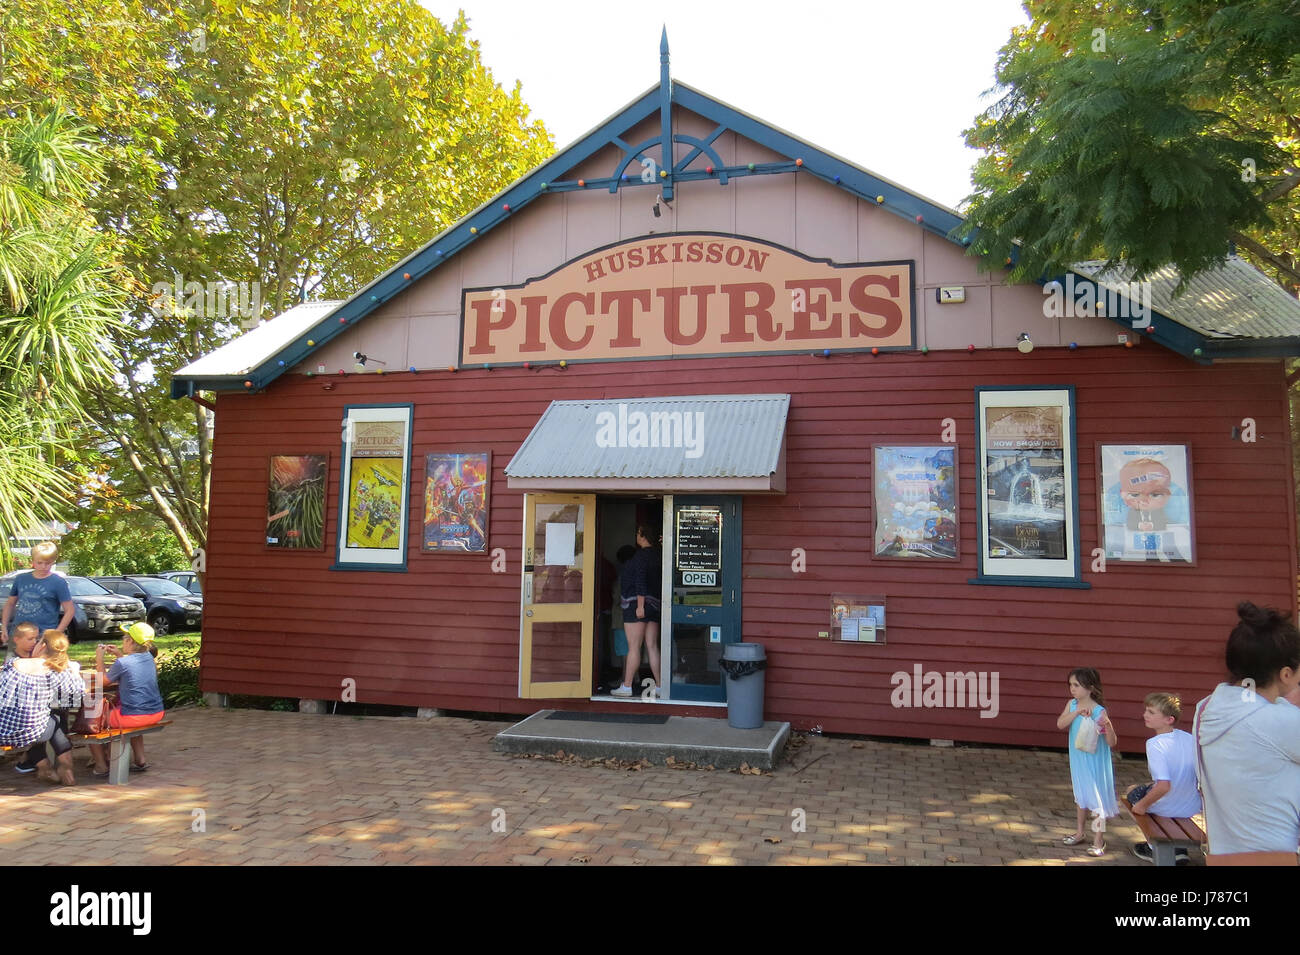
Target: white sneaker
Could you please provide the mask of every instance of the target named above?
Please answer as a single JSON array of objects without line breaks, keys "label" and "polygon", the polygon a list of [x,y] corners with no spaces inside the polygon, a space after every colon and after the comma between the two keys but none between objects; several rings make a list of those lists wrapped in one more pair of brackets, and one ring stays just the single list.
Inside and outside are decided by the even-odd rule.
[{"label": "white sneaker", "polygon": [[622,685],[612,689],[608,692],[611,696],[622,697],[631,697],[633,692],[630,686]]}]

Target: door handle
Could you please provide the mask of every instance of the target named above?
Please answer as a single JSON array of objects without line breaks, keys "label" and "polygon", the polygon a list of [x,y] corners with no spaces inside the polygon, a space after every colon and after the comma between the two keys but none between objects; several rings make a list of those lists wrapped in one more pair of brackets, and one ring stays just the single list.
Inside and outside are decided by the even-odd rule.
[{"label": "door handle", "polygon": [[534,616],[533,615],[533,610],[528,608],[525,612],[525,616],[530,617]]}]

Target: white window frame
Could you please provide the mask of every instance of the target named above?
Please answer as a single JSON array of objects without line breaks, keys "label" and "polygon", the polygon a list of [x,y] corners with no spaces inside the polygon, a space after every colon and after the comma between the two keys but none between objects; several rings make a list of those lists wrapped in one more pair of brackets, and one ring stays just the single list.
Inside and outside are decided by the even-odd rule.
[{"label": "white window frame", "polygon": [[[407,568],[407,558],[411,489],[412,425],[413,404],[387,404],[383,405],[351,405],[345,407],[342,425],[342,450],[340,474],[339,514],[335,562],[331,570],[375,570],[404,572]],[[400,497],[399,540],[397,549],[354,547],[347,546],[349,506],[354,425],[359,422],[398,422],[404,427],[402,470],[403,477]]]},{"label": "white window frame", "polygon": [[[977,544],[979,581],[1037,584],[1080,582],[1079,524],[1074,409],[1074,389],[1070,386],[1046,386],[1014,389],[991,387],[977,389],[976,420],[978,488],[978,537]],[[986,412],[991,408],[1039,408],[1058,407],[1061,411],[1061,432],[1065,489],[1065,555],[1064,559],[997,557],[989,556],[989,532]]]}]

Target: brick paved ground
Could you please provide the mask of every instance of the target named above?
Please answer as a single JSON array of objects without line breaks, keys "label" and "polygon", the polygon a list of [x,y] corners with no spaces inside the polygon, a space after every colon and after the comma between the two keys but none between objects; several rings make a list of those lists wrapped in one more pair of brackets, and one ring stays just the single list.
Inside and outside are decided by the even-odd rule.
[{"label": "brick paved ground", "polygon": [[[458,719],[365,718],[199,708],[176,711],[171,728],[146,738],[151,770],[116,788],[91,778],[78,749],[78,787],[55,787],[0,767],[0,864],[411,864],[817,864],[1142,865],[1128,852],[1138,833],[1127,817],[1110,821],[1109,854],[1097,860],[1059,843],[1075,823],[1065,754],[1008,749],[951,748],[809,737],[775,773],[759,776],[653,767],[638,771],[507,756],[492,751],[491,737],[507,724]],[[1131,757],[1115,764],[1119,790],[1145,779],[1145,761]],[[806,832],[791,831],[796,808],[806,817]],[[206,831],[193,831],[201,808]]]}]

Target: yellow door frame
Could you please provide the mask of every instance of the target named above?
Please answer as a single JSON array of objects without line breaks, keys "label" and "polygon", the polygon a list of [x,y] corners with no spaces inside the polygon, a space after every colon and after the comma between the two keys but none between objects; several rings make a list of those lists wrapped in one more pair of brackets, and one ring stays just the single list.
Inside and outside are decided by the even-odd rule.
[{"label": "yellow door frame", "polygon": [[[524,556],[521,587],[519,690],[519,698],[590,698],[593,684],[592,664],[594,644],[594,606],[597,572],[596,559],[596,494],[575,494],[527,493],[525,497],[522,552]],[[579,505],[583,510],[580,567],[582,571],[582,598],[580,603],[533,603],[534,557],[544,555],[544,542],[539,555],[534,538],[537,504]],[[576,681],[534,682],[531,673],[533,642],[533,623],[581,623],[581,658],[579,664],[579,677]]]}]

